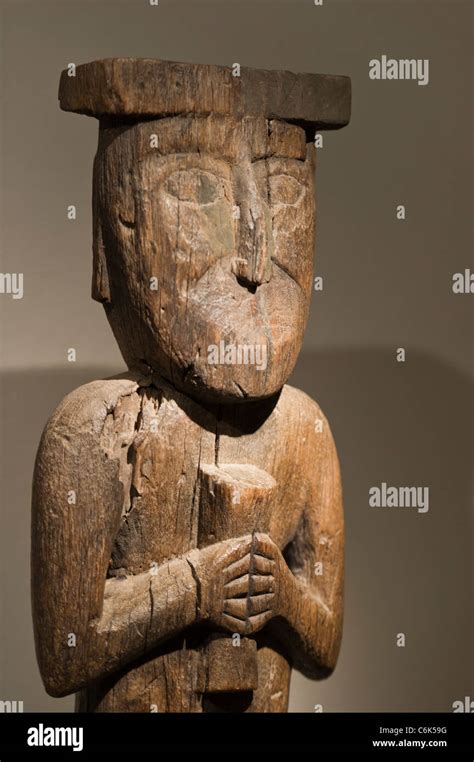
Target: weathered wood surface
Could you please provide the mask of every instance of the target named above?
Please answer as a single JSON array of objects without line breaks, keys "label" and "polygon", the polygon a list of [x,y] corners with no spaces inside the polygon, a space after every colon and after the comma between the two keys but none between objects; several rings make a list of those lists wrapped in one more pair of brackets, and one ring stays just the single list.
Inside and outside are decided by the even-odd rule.
[{"label": "weathered wood surface", "polygon": [[207,115],[212,113],[224,116],[262,116],[295,122],[303,126],[322,129],[333,129],[345,126],[349,122],[351,103],[351,82],[348,76],[261,70],[241,67],[239,76],[234,76],[232,67],[163,61],[154,59],[116,58],[96,61],[77,66],[74,76],[70,76],[67,69],[62,72],[59,91],[60,107],[65,110],[95,116],[162,116],[193,114]]},{"label": "weathered wood surface", "polygon": [[[329,425],[315,401],[285,384],[301,347],[311,293],[315,217],[314,184],[315,151],[302,126],[275,118],[273,113],[233,115],[209,113],[119,123],[102,120],[94,171],[94,298],[101,301],[130,371],[116,378],[92,382],[69,394],[50,418],[39,446],[33,485],[32,564],[33,611],[38,661],[47,691],[55,697],[78,691],[77,708],[89,711],[286,711],[291,668],[315,678],[326,677],[335,667],[341,638],[344,534],[339,464]],[[213,362],[208,349],[221,343],[256,349],[252,361]],[[114,100],[108,81],[89,75],[90,96]],[[120,61],[111,70],[135,72],[137,64]],[[149,92],[147,78],[136,80],[136,92]],[[174,92],[159,94],[174,108]],[[132,74],[121,84],[132,92]],[[84,104],[89,92],[85,85],[79,94]],[[176,74],[171,63],[166,88]]]},{"label": "weathered wood surface", "polygon": [[[252,116],[241,119],[209,116],[168,118],[119,127],[102,126],[94,168],[95,272],[93,295],[104,303],[109,321],[128,367],[143,372],[156,367],[179,389],[212,401],[239,401],[271,395],[280,389],[294,368],[303,337],[311,295],[315,220],[314,181],[315,147],[305,143],[303,128]],[[253,347],[262,368],[256,370],[256,363],[210,364],[208,347],[219,347],[222,340],[227,345]],[[151,278],[157,277],[158,289],[150,288]],[[158,147],[151,147],[153,135]]]},{"label": "weathered wood surface", "polygon": [[[80,701],[90,709],[148,711],[155,704],[159,711],[201,711],[207,684],[232,679],[236,692],[253,680],[255,655],[231,645],[231,669],[222,655],[213,662],[208,638],[217,632],[253,637],[257,645],[258,688],[245,698],[254,711],[286,710],[290,664],[317,678],[334,668],[340,638],[342,609],[343,543],[341,496],[337,458],[328,425],[317,405],[301,392],[285,386],[278,398],[241,406],[204,407],[161,381],[120,379],[93,382],[69,394],[51,419],[42,440],[35,474],[33,570],[36,633],[40,665],[48,692],[60,696],[88,686]],[[222,488],[213,492],[222,516],[213,516],[208,477]],[[76,505],[66,502],[70,490],[77,492]],[[76,647],[68,647],[68,634],[76,633]],[[323,422],[323,432],[315,431],[318,420]],[[316,562],[322,563],[322,574],[317,574]]]}]

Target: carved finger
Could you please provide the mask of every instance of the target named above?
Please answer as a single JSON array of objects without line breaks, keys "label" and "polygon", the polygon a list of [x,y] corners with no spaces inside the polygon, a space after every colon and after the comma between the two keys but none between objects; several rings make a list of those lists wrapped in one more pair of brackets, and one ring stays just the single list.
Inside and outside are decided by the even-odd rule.
[{"label": "carved finger", "polygon": [[224,583],[225,583],[243,576],[249,573],[251,559],[251,555],[249,552],[248,554],[236,561],[228,565],[224,570]]},{"label": "carved finger", "polygon": [[248,614],[250,618],[257,614],[260,614],[271,610],[275,598],[274,594],[270,593],[271,594],[263,594],[252,596],[247,599],[248,607]]},{"label": "carved finger", "polygon": [[271,573],[269,574],[253,574],[251,577],[251,585],[250,590],[252,595],[255,593],[270,593],[274,592],[275,581],[274,577]]},{"label": "carved finger", "polygon": [[224,597],[229,598],[235,598],[241,596],[246,596],[248,592],[250,576],[247,574],[239,578],[234,579],[226,583],[224,587]]},{"label": "carved finger", "polygon": [[225,629],[232,634],[237,633],[241,635],[246,634],[247,627],[246,620],[239,619],[229,615],[223,614],[220,619],[219,624]]},{"label": "carved finger", "polygon": [[260,555],[269,558],[275,558],[278,552],[277,546],[275,544],[268,535],[260,533],[256,533],[254,537],[253,547],[255,555]]},{"label": "carved finger", "polygon": [[267,611],[248,618],[245,630],[246,635],[254,634],[263,628],[268,621],[273,617],[273,613],[271,611]]},{"label": "carved finger", "polygon": [[256,574],[265,575],[272,575],[275,568],[275,561],[260,555],[253,555],[252,573]]},{"label": "carved finger", "polygon": [[235,598],[241,596],[246,596],[249,590],[249,585],[252,593],[269,593],[273,591],[274,581],[274,577],[270,575],[248,575],[248,574],[236,579],[232,580],[224,585],[224,595],[228,598]]},{"label": "carved finger", "polygon": [[248,611],[248,600],[245,596],[245,598],[241,598],[229,599],[225,600],[223,609],[224,613],[236,618],[244,620],[246,619]]}]

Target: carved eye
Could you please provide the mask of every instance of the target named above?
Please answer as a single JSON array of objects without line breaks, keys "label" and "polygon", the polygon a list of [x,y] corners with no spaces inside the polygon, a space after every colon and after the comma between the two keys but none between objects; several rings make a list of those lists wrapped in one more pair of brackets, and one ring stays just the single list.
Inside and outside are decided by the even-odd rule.
[{"label": "carved eye", "polygon": [[283,174],[278,175],[274,175],[269,178],[270,200],[271,204],[287,204],[291,205],[297,203],[303,191],[303,187],[294,177]]},{"label": "carved eye", "polygon": [[180,201],[203,205],[212,203],[223,195],[222,185],[217,177],[209,172],[198,169],[191,169],[189,170],[179,170],[174,172],[167,180],[164,187],[167,193],[175,197]]}]

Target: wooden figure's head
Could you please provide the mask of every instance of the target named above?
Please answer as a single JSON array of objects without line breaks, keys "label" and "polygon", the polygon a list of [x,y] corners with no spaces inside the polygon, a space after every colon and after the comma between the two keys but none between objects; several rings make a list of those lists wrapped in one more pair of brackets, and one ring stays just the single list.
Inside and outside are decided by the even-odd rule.
[{"label": "wooden figure's head", "polygon": [[[291,75],[285,72],[242,71],[239,78],[223,68],[121,58],[82,66],[82,79],[73,86],[62,74],[61,107],[100,117],[99,145],[94,164],[94,260],[93,297],[102,302],[128,368],[161,374],[177,388],[196,397],[212,401],[235,402],[267,397],[278,391],[288,379],[301,348],[311,295],[315,226],[314,170],[315,166],[314,128],[341,126],[348,121],[348,80],[344,77],[328,78],[340,95],[329,116],[320,105],[320,120],[304,110],[305,77],[316,91],[320,75]],[[318,88],[321,104],[323,84],[329,85],[324,76]]]}]

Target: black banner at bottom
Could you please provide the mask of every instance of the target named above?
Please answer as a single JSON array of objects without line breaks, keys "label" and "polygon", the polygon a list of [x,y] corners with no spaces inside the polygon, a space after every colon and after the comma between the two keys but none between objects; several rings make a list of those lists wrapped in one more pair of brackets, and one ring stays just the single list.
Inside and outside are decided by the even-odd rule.
[{"label": "black banner at bottom", "polygon": [[246,747],[255,751],[255,746],[279,746],[304,747],[309,750],[330,749],[348,751],[353,749],[375,757],[416,755],[420,760],[440,758],[474,760],[474,716],[470,714],[379,713],[244,714],[53,714],[18,713],[14,714],[0,714],[0,762],[20,759],[91,759],[107,751],[128,753],[136,751],[151,753],[166,749],[193,746]]}]

